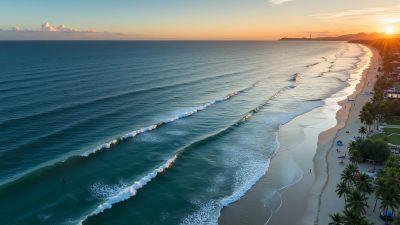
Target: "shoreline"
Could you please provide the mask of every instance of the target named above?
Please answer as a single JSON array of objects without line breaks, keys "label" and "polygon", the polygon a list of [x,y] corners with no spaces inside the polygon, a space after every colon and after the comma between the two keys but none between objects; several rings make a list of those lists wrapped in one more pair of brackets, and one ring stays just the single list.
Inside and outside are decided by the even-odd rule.
[{"label": "shoreline", "polygon": [[[362,93],[367,79],[367,74],[373,65],[376,54],[373,49],[363,45],[363,47],[368,48],[372,55],[369,59],[368,64],[363,67],[356,80],[350,76],[348,86],[324,100],[323,105],[297,117],[288,123],[282,126],[278,133],[278,138],[281,145],[276,153],[275,157],[271,160],[270,169],[245,196],[236,203],[224,208],[218,221],[220,225],[249,224],[266,224],[270,225],[289,224],[314,224],[319,212],[319,196],[322,190],[323,173],[328,171],[323,168],[325,162],[322,156],[328,155],[328,151],[333,146],[337,133],[345,124],[351,109],[351,102],[347,101],[346,97],[352,98]],[[266,195],[267,191],[271,191],[271,184],[283,184],[275,188],[272,195]],[[279,180],[286,177],[286,180]]]},{"label": "shoreline", "polygon": [[[377,69],[380,65],[381,61],[380,56],[378,51],[372,47],[364,45],[362,45],[370,49],[373,54],[369,66],[363,73],[363,78],[357,86],[355,92],[348,97],[354,99],[355,105],[352,106],[351,102],[344,100],[338,103],[342,107],[337,113],[337,118],[338,124],[333,128],[321,134],[321,136],[318,151],[314,158],[315,165],[319,164],[321,167],[319,179],[314,183],[309,195],[315,198],[308,201],[308,210],[314,214],[314,220],[312,224],[326,224],[330,222],[329,214],[340,212],[344,208],[344,204],[343,200],[338,198],[334,190],[340,178],[340,174],[344,166],[339,165],[333,161],[337,159],[337,154],[331,150],[335,147],[335,142],[340,139],[346,144],[351,142],[348,138],[349,135],[358,135],[358,130],[361,125],[361,123],[358,116],[361,109],[372,96],[373,95],[365,95],[361,93],[373,91],[373,87],[376,81]],[[324,145],[324,138],[329,138],[330,146]],[[344,150],[343,154],[347,154],[347,147],[342,147],[342,151]],[[334,135],[329,137],[329,132],[334,132]],[[350,132],[350,134],[346,134],[346,130]],[[321,186],[321,181],[324,184]],[[328,202],[330,204],[323,204]],[[328,137],[323,136],[328,135]],[[311,222],[311,220],[306,221]]]}]

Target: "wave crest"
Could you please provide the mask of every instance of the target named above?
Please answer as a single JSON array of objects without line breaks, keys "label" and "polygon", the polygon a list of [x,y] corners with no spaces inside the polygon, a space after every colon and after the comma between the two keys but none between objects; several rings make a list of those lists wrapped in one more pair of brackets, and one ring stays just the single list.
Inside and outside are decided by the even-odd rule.
[{"label": "wave crest", "polygon": [[164,172],[167,169],[171,167],[176,160],[177,159],[177,155],[175,155],[162,165],[154,170],[131,185],[122,189],[122,190],[118,192],[110,197],[107,198],[105,202],[99,205],[87,216],[79,222],[80,225],[88,218],[104,212],[104,210],[112,208],[113,205],[120,202],[124,201],[136,195],[137,191],[143,187],[149,182],[153,179],[159,174]]},{"label": "wave crest", "polygon": [[[176,152],[174,156],[158,168],[154,170],[141,179],[130,186],[126,187],[121,190],[116,194],[108,198],[105,202],[101,204],[91,213],[84,218],[79,224],[81,224],[89,217],[94,216],[103,212],[104,210],[109,209],[115,204],[126,200],[136,195],[137,191],[144,186],[149,182],[155,178],[158,174],[162,173],[167,169],[171,167],[177,160],[179,156],[188,150],[193,149],[198,146],[213,140],[231,131],[237,127],[243,124],[250,119],[253,115],[257,113],[265,107],[281,93],[295,87],[289,86],[280,89],[262,103],[256,107],[246,113],[236,122],[222,130],[204,138],[198,141],[192,143],[182,148]],[[255,184],[255,182],[267,171],[269,164],[268,160],[265,165],[265,169],[262,174],[260,173],[256,180],[251,180],[250,183],[246,184],[246,187],[235,192],[232,196],[228,197],[221,201],[221,208],[235,201],[245,194],[248,189]]]},{"label": "wave crest", "polygon": [[109,149],[113,146],[124,140],[135,137],[140,134],[154,130],[161,126],[175,121],[180,119],[185,118],[204,110],[217,103],[223,102],[228,100],[240,94],[250,90],[254,88],[259,82],[255,82],[254,84],[249,87],[245,88],[241,90],[230,93],[220,99],[216,99],[208,102],[191,110],[165,120],[153,125],[135,130],[128,133],[96,147],[81,154],[82,157],[87,157],[97,152],[102,150]]}]

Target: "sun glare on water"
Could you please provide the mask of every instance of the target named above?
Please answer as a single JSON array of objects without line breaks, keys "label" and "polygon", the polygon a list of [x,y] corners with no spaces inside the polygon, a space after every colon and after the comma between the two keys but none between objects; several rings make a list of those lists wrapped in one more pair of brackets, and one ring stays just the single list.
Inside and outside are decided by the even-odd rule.
[{"label": "sun glare on water", "polygon": [[385,28],[385,33],[389,35],[391,35],[395,33],[395,28],[393,26],[389,26]]}]

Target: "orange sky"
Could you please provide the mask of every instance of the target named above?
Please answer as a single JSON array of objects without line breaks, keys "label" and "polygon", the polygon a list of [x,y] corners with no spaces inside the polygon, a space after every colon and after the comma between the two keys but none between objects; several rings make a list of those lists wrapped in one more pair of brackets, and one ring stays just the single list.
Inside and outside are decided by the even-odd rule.
[{"label": "orange sky", "polygon": [[19,35],[54,38],[85,37],[111,39],[239,39],[275,40],[284,37],[308,37],[311,33],[314,37],[321,36],[332,36],[350,33],[367,32],[383,32],[389,29],[400,30],[400,0],[337,0],[333,1],[323,0],[206,0],[199,1],[163,0],[142,1],[138,0],[109,0],[97,1],[93,0],[81,1],[77,0],[59,1],[43,0],[39,1],[21,0],[2,0],[0,11],[0,40],[6,33],[10,39]]}]

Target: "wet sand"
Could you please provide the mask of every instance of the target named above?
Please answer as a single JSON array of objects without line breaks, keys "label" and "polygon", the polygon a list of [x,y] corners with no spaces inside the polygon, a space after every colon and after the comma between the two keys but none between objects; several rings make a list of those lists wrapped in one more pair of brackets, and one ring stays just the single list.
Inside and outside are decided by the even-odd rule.
[{"label": "wet sand", "polygon": [[[354,77],[349,86],[326,100],[324,105],[298,117],[281,127],[278,134],[278,139],[281,144],[276,155],[271,161],[270,167],[267,173],[246,195],[237,202],[223,209],[219,221],[219,225],[259,225],[266,224],[273,225],[316,224],[319,219],[318,213],[325,213],[324,209],[319,210],[319,205],[325,204],[325,196],[321,197],[321,190],[329,185],[325,185],[328,177],[335,176],[326,166],[329,159],[333,168],[328,167],[334,171],[339,170],[336,157],[326,158],[328,151],[334,148],[334,142],[342,129],[346,124],[347,119],[352,120],[358,120],[358,112],[353,114],[363,105],[357,96],[355,108],[352,101],[347,101],[347,96],[352,99],[365,91],[365,87],[372,87],[374,80],[378,57],[375,52],[370,68],[360,73],[364,76]],[[340,205],[334,205],[335,210],[340,211]],[[332,196],[328,194],[329,198],[337,198],[334,192]],[[358,130],[359,126],[355,124],[353,130]],[[321,224],[327,224],[326,220],[321,220]]]},{"label": "wet sand", "polygon": [[[352,140],[352,136],[359,136],[358,129],[363,125],[359,119],[359,113],[366,102],[368,102],[372,96],[371,94],[365,94],[373,91],[373,86],[376,80],[377,70],[381,61],[379,54],[376,49],[371,49],[374,54],[369,68],[365,71],[363,81],[358,85],[357,90],[350,98],[355,100],[352,102],[345,101],[340,103],[347,108],[342,108],[341,112],[338,112],[338,131],[335,136],[332,143],[336,143],[337,140],[343,140],[344,146],[340,148],[341,153],[337,153],[336,150],[337,146],[333,145],[329,147],[325,146],[321,148],[316,156],[316,163],[318,162],[322,165],[321,176],[319,180],[313,185],[312,192],[315,197],[313,202],[309,205],[310,210],[313,214],[318,213],[313,224],[328,224],[330,221],[329,215],[337,212],[341,212],[344,208],[344,200],[339,198],[335,192],[336,186],[340,179],[340,175],[345,165],[340,165],[338,157],[340,155],[348,154],[347,146]],[[345,164],[349,163],[348,159],[346,159]],[[318,209],[318,211],[312,210],[310,208]]]}]

